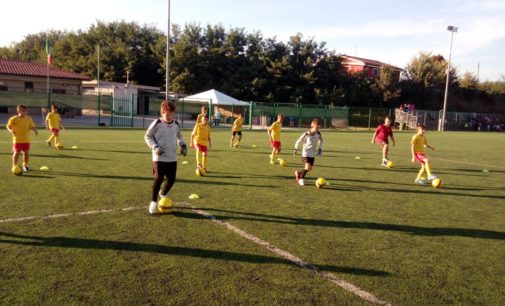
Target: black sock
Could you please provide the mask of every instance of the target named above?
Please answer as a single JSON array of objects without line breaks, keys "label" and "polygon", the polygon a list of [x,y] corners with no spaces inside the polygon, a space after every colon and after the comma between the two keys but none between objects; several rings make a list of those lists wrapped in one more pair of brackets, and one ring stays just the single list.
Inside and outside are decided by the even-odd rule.
[{"label": "black sock", "polygon": [[304,169],[301,171],[300,178],[304,178],[305,176],[308,172],[309,171]]}]

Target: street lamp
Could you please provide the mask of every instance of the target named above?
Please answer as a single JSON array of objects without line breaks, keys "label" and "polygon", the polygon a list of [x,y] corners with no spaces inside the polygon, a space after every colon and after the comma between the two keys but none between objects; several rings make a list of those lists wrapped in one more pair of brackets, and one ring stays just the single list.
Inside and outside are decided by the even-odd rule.
[{"label": "street lamp", "polygon": [[166,54],[166,92],[165,99],[168,100],[169,96],[169,69],[170,63],[169,59],[170,41],[170,6],[171,2],[172,1],[168,0],[168,28],[167,35]]},{"label": "street lamp", "polygon": [[449,26],[448,25],[447,30],[451,32],[450,55],[449,53],[449,56],[447,70],[446,84],[445,89],[444,100],[442,114],[442,120],[439,126],[439,131],[444,131],[445,129],[445,121],[446,109],[448,94],[449,80],[450,76],[451,58],[452,53],[453,37],[454,33],[457,33],[459,27],[455,26]]}]

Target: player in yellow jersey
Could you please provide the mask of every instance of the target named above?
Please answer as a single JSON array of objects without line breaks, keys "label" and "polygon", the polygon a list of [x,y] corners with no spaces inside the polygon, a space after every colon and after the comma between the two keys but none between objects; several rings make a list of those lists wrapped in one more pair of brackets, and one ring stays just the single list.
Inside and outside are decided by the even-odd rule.
[{"label": "player in yellow jersey", "polygon": [[[240,147],[240,142],[242,138],[242,133],[241,131],[243,123],[243,118],[242,114],[239,114],[237,119],[233,122],[232,131],[232,135],[230,141],[230,146]],[[238,139],[236,143],[234,145],[233,142],[236,135],[238,135]]]},{"label": "player in yellow jersey", "polygon": [[434,151],[436,149],[428,144],[427,139],[425,135],[425,127],[423,124],[419,124],[416,129],[416,134],[412,137],[411,144],[412,162],[414,163],[416,159],[421,165],[421,168],[415,181],[416,184],[425,184],[426,181],[423,176],[426,171],[428,176],[428,180],[432,180],[436,179],[436,176],[432,175],[431,170],[430,164],[430,160],[424,155],[425,148],[428,148]]},{"label": "player in yellow jersey", "polygon": [[210,127],[208,124],[209,118],[208,114],[202,118],[202,122],[196,124],[191,135],[191,139],[190,146],[196,149],[196,155],[197,167],[207,172],[206,166],[207,164],[207,160],[208,150],[211,146]]},{"label": "player in yellow jersey", "polygon": [[20,152],[23,156],[23,171],[28,173],[29,169],[28,164],[29,160],[30,140],[30,130],[34,131],[35,135],[38,135],[38,132],[34,123],[33,119],[27,115],[27,107],[20,103],[17,107],[17,115],[10,118],[6,126],[7,130],[13,135],[13,144],[12,148],[13,152],[12,159],[12,167],[17,166]]},{"label": "player in yellow jersey", "polygon": [[274,163],[275,156],[281,152],[281,137],[280,139],[281,133],[282,123],[284,119],[284,117],[280,112],[277,117],[277,120],[269,127],[267,131],[272,149],[272,153],[269,155],[270,159],[270,164],[274,164],[275,162]]},{"label": "player in yellow jersey", "polygon": [[60,126],[64,131],[64,127],[61,122],[61,118],[59,114],[58,113],[58,108],[56,104],[52,104],[51,108],[51,112],[47,114],[45,122],[46,124],[46,130],[51,130],[52,134],[48,140],[46,141],[49,147],[51,146],[51,142],[54,138],[54,144],[56,148],[60,147],[61,145],[59,137],[59,132]]},{"label": "player in yellow jersey", "polygon": [[201,108],[201,112],[198,116],[196,122],[196,124],[202,123],[203,118],[206,116],[208,116],[208,110],[206,106],[202,106]]}]

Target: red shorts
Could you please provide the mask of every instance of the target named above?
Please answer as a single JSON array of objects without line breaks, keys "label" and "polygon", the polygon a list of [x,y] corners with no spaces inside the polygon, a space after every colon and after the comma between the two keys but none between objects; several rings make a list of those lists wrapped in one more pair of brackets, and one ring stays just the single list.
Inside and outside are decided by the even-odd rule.
[{"label": "red shorts", "polygon": [[29,152],[30,147],[30,143],[14,143],[12,149],[13,152],[17,152],[18,153],[23,151],[24,152]]},{"label": "red shorts", "polygon": [[207,153],[208,151],[208,150],[207,146],[202,145],[198,144],[195,144],[195,149],[197,149],[201,151],[203,153]]},{"label": "red shorts", "polygon": [[56,135],[57,137],[59,133],[59,129],[55,128],[51,128],[52,133]]},{"label": "red shorts", "polygon": [[424,153],[415,153],[415,159],[422,164],[424,164],[424,159],[426,159],[426,155],[425,157]]},{"label": "red shorts", "polygon": [[376,141],[379,145],[389,144],[388,141],[388,139],[383,139],[377,138]]},{"label": "red shorts", "polygon": [[271,145],[274,149],[279,150],[281,149],[281,142],[279,141],[273,141],[272,140]]}]

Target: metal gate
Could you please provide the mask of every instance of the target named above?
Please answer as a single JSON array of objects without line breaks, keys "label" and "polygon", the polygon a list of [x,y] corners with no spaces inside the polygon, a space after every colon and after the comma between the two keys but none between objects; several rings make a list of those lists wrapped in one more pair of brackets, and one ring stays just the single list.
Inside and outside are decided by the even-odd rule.
[{"label": "metal gate", "polygon": [[110,126],[125,126],[134,127],[134,110],[135,112],[134,105],[135,95],[132,95],[131,98],[123,98],[113,97],[112,102],[111,109]]}]

